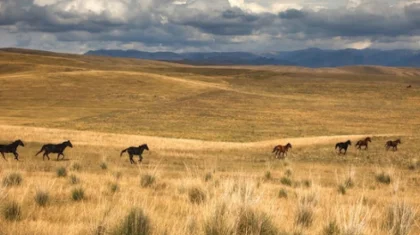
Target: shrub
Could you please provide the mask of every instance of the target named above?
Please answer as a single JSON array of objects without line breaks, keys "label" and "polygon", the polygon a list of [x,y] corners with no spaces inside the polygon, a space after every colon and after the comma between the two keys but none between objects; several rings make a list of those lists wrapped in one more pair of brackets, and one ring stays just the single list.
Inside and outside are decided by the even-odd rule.
[{"label": "shrub", "polygon": [[141,186],[145,188],[145,187],[149,187],[153,185],[155,181],[155,177],[152,175],[148,174],[144,174],[141,178]]},{"label": "shrub", "polygon": [[334,220],[330,222],[329,221],[328,225],[325,226],[323,230],[322,235],[340,235],[341,233],[340,229],[335,220]]},{"label": "shrub", "polygon": [[17,221],[21,219],[21,209],[20,205],[16,202],[10,202],[5,204],[2,211],[3,212],[3,216],[6,220],[13,221]]},{"label": "shrub", "polygon": [[279,198],[288,198],[288,194],[286,190],[284,189],[280,189],[278,195]]},{"label": "shrub", "polygon": [[102,162],[100,165],[100,167],[103,171],[104,170],[108,169],[107,163],[106,162]]},{"label": "shrub", "polygon": [[201,188],[197,187],[191,187],[190,189],[189,187],[188,193],[189,199],[191,203],[196,204],[200,204],[206,200],[206,195],[205,193]]},{"label": "shrub", "polygon": [[409,234],[414,223],[415,215],[416,213],[414,209],[409,205],[405,203],[396,203],[391,206],[388,210],[385,223],[388,230],[389,234],[394,235],[407,235]]},{"label": "shrub", "polygon": [[79,201],[84,199],[84,189],[82,188],[75,188],[74,190],[73,188],[71,195],[72,193],[72,199],[75,201]]},{"label": "shrub", "polygon": [[75,175],[72,175],[71,174],[70,179],[71,184],[76,184],[80,183],[80,179]]},{"label": "shrub", "polygon": [[292,180],[290,178],[286,177],[282,177],[280,180],[280,182],[284,185],[291,186],[292,184]]},{"label": "shrub", "polygon": [[81,165],[78,163],[74,163],[71,168],[73,171],[80,171],[81,169]]},{"label": "shrub", "polygon": [[67,169],[64,167],[59,167],[56,172],[58,177],[66,177],[67,175]]},{"label": "shrub", "polygon": [[269,180],[273,177],[272,176],[270,171],[266,171],[264,175],[265,180]]},{"label": "shrub", "polygon": [[3,186],[18,186],[22,183],[23,179],[20,173],[18,173],[14,172],[16,173],[11,173],[4,177],[3,180]]},{"label": "shrub", "polygon": [[40,206],[42,206],[42,207],[47,205],[49,199],[49,195],[48,192],[44,191],[40,191],[40,190],[36,192],[35,198],[35,202]]},{"label": "shrub", "polygon": [[146,235],[151,234],[152,228],[149,217],[142,210],[138,208],[133,208],[130,212],[125,218],[122,222],[121,225],[111,234],[118,235]]},{"label": "shrub", "polygon": [[391,178],[389,174],[384,172],[383,172],[376,174],[376,180],[380,183],[386,184],[390,184],[391,182]]}]

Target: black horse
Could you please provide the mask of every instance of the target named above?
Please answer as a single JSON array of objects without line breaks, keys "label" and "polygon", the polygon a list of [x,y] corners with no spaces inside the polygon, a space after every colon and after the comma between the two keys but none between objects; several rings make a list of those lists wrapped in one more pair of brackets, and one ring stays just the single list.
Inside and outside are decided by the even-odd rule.
[{"label": "black horse", "polygon": [[69,140],[59,144],[49,144],[43,145],[41,149],[35,156],[44,151],[43,158],[44,161],[46,156],[50,161],[49,153],[57,153],[57,160],[59,160],[59,156],[61,155],[63,156],[62,159],[64,159],[64,155],[63,152],[67,146],[72,148],[73,146]]},{"label": "black horse", "polygon": [[349,140],[345,142],[343,142],[337,143],[335,147],[336,150],[338,147],[339,151],[339,154],[341,154],[343,149],[344,151],[343,155],[344,154],[346,154],[348,146],[351,145],[351,141]]},{"label": "black horse", "polygon": [[127,152],[129,155],[131,165],[135,163],[133,159],[134,154],[139,156],[139,162],[142,162],[143,157],[142,156],[144,150],[149,150],[148,146],[147,144],[143,144],[138,147],[130,147],[121,151],[120,156],[121,157],[124,152]]},{"label": "black horse", "polygon": [[19,160],[19,155],[16,151],[19,145],[20,146],[24,147],[24,146],[23,142],[19,139],[8,145],[0,145],[0,152],[3,158],[7,161],[5,157],[4,153],[13,153],[15,157],[16,160]]}]

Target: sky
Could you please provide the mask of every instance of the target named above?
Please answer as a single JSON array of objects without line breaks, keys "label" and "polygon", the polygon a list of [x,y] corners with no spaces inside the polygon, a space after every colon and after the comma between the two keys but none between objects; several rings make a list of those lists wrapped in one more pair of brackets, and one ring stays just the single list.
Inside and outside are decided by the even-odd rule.
[{"label": "sky", "polygon": [[420,49],[420,0],[243,0],[0,0],[0,47],[19,47],[62,52],[83,53],[89,50],[104,49],[117,49],[130,50],[187,52],[232,51],[242,51],[260,53],[294,50],[315,47],[326,49],[335,49],[352,48],[358,49],[371,48],[388,50],[393,49]]}]

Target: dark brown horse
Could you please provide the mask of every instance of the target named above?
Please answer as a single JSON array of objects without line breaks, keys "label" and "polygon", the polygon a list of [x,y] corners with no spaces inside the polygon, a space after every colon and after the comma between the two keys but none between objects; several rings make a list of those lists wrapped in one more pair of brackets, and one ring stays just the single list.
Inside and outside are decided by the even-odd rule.
[{"label": "dark brown horse", "polygon": [[63,153],[67,146],[68,147],[73,148],[73,147],[72,143],[68,140],[60,144],[47,144],[43,145],[41,149],[35,156],[36,156],[42,152],[44,152],[43,157],[43,159],[44,161],[46,156],[50,161],[49,153],[57,153],[57,161],[59,160],[59,156],[62,155],[62,160],[65,157]]},{"label": "dark brown horse", "polygon": [[343,154],[345,155],[347,151],[348,146],[351,145],[351,141],[349,140],[345,142],[343,142],[337,143],[335,147],[336,150],[338,147],[339,151],[339,154],[342,154],[342,150],[344,150],[344,153]]},{"label": "dark brown horse", "polygon": [[0,145],[0,152],[5,161],[6,159],[4,153],[13,153],[15,157],[16,160],[19,160],[19,153],[18,155],[17,150],[18,146],[24,146],[23,142],[21,140],[17,140],[12,143],[8,145]]},{"label": "dark brown horse", "polygon": [[386,142],[385,146],[387,151],[392,147],[393,151],[397,151],[398,150],[397,146],[399,145],[397,144],[401,144],[401,140],[400,139],[396,139],[398,140],[392,141],[391,140]]},{"label": "dark brown horse", "polygon": [[407,88],[411,88],[413,86],[409,85],[408,84]]},{"label": "dark brown horse", "polygon": [[275,153],[275,157],[278,158],[280,157],[283,158],[286,156],[287,156],[287,151],[288,153],[289,148],[292,148],[292,145],[289,143],[288,142],[285,146],[279,145],[275,146],[272,152],[273,153]]},{"label": "dark brown horse", "polygon": [[356,148],[361,150],[361,147],[364,146],[366,147],[363,149],[367,150],[368,148],[368,142],[371,142],[371,138],[369,137],[368,137],[363,140],[359,140],[356,144],[355,146]]},{"label": "dark brown horse", "polygon": [[139,161],[140,163],[143,159],[142,155],[145,149],[149,151],[148,145],[146,144],[144,144],[137,147],[130,147],[121,151],[120,156],[121,157],[124,152],[127,152],[129,155],[130,163],[133,164],[136,162],[133,160],[133,156],[136,155],[140,156],[139,157]]}]

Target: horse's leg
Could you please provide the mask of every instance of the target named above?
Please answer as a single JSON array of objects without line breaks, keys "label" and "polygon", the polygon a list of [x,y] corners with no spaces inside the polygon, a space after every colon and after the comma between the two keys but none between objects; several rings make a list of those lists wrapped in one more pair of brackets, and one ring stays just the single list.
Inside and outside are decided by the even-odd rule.
[{"label": "horse's leg", "polygon": [[2,151],[1,154],[5,161],[7,161],[7,159],[5,157],[4,153]]},{"label": "horse's leg", "polygon": [[46,155],[49,161],[50,159],[49,154],[47,152],[43,153],[45,154],[45,157]]},{"label": "horse's leg", "polygon": [[139,162],[142,162],[143,157],[140,155],[139,156]]},{"label": "horse's leg", "polygon": [[59,153],[62,155],[62,160],[64,160],[65,156],[63,153]]},{"label": "horse's leg", "polygon": [[133,164],[135,163],[133,159],[133,155],[131,154],[129,154],[130,163]]},{"label": "horse's leg", "polygon": [[59,161],[60,152],[59,154],[58,152],[57,157],[57,161]]},{"label": "horse's leg", "polygon": [[15,159],[19,161],[19,154],[16,152],[13,153],[15,157]]}]

